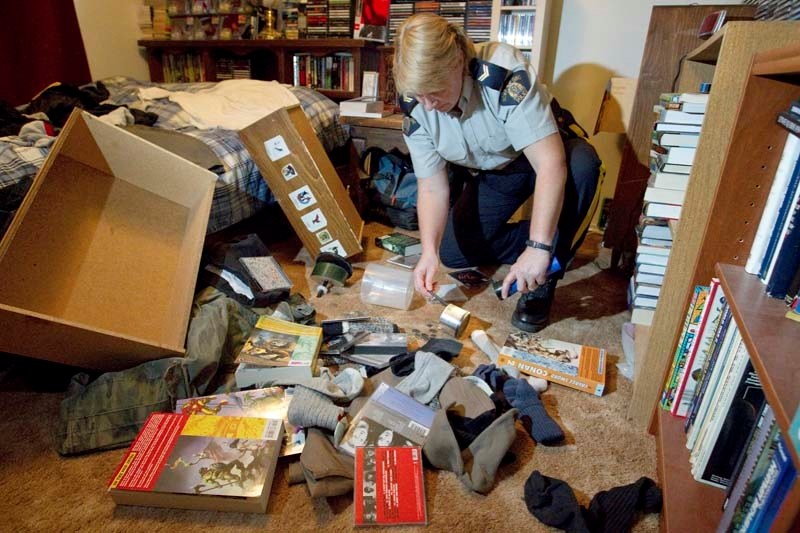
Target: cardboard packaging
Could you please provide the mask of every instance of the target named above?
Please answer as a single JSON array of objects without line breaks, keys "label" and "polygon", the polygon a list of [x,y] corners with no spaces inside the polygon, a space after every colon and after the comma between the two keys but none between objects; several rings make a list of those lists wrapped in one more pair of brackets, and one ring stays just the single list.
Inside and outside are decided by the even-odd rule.
[{"label": "cardboard packaging", "polygon": [[127,368],[147,360],[183,354],[190,311],[216,179],[216,175],[115,126],[111,126],[77,109],[65,125],[0,245],[0,350],[92,369],[113,370]]},{"label": "cardboard packaging", "polygon": [[364,223],[300,106],[294,106],[273,112],[239,132],[240,137],[255,161],[282,209],[305,247],[313,256],[321,252],[333,252],[347,258],[362,251],[361,242]]}]

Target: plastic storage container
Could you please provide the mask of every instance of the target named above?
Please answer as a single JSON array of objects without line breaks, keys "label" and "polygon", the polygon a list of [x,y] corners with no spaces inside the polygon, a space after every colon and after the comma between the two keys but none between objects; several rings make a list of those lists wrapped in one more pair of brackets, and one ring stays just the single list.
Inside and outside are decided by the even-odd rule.
[{"label": "plastic storage container", "polygon": [[362,279],[361,292],[361,298],[364,303],[385,306],[403,310],[407,310],[410,306],[414,295],[413,271],[403,270],[376,263],[368,264]]}]

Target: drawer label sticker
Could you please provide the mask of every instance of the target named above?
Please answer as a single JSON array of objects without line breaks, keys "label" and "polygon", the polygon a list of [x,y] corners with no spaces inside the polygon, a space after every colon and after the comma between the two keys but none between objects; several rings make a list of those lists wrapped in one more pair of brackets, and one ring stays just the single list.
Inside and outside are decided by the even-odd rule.
[{"label": "drawer label sticker", "polygon": [[328,252],[335,253],[343,257],[347,257],[346,253],[344,248],[338,240],[334,240],[334,241],[320,248],[320,252]]},{"label": "drawer label sticker", "polygon": [[265,141],[264,145],[269,158],[273,161],[278,160],[290,154],[289,149],[281,135],[278,135]]},{"label": "drawer label sticker", "polygon": [[294,166],[290,163],[283,167],[281,171],[283,176],[286,181],[288,181],[297,176],[298,174]]},{"label": "drawer label sticker", "polygon": [[317,201],[309,187],[306,185],[290,193],[290,198],[297,210],[300,211],[317,203]]},{"label": "drawer label sticker", "polygon": [[316,235],[321,245],[325,245],[333,240],[333,238],[329,231],[326,229],[316,233]]},{"label": "drawer label sticker", "polygon": [[300,217],[308,231],[315,232],[327,226],[327,221],[321,209],[318,208]]}]

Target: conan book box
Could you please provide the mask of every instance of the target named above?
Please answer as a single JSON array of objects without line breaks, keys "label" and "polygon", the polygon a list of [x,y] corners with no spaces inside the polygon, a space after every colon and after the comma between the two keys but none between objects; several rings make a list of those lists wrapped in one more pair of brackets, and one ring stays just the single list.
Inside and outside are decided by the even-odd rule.
[{"label": "conan book box", "polygon": [[510,334],[500,352],[497,365],[502,366],[509,363],[521,372],[575,389],[599,396],[603,394],[606,376],[605,368],[606,358],[605,350],[551,339],[545,339],[535,335],[523,332],[515,332]]}]

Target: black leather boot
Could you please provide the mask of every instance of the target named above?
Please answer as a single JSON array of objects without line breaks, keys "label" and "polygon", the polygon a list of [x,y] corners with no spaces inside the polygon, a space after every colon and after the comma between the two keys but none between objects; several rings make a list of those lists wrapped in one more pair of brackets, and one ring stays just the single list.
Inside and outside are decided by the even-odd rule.
[{"label": "black leather boot", "polygon": [[511,320],[513,326],[526,332],[535,333],[543,329],[549,325],[549,317],[551,306],[553,301],[555,288],[557,281],[556,279],[548,279],[545,284],[537,287],[534,291],[530,291],[521,295],[519,299]]}]

